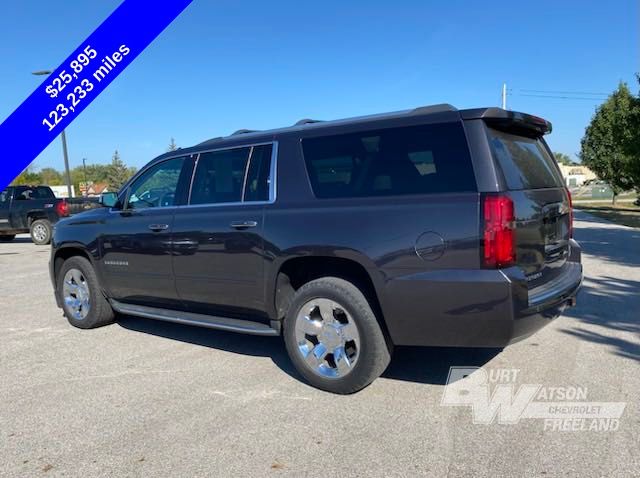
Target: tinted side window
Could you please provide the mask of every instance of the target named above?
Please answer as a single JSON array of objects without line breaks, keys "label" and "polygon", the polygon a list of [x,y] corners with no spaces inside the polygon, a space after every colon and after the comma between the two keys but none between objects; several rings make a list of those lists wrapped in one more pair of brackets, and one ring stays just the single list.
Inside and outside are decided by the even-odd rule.
[{"label": "tinted side window", "polygon": [[320,198],[358,197],[476,191],[477,188],[464,132],[461,123],[449,123],[395,128],[336,136],[303,139],[303,151],[314,194]]},{"label": "tinted side window", "polygon": [[185,158],[176,158],[159,163],[152,167],[136,179],[129,188],[128,207],[135,209],[154,207],[169,207],[174,205],[179,181]]},{"label": "tinted side window", "polygon": [[31,188],[22,186],[23,187],[16,187],[14,196],[15,200],[27,200],[31,199],[31,196],[32,192]]},{"label": "tinted side window", "polygon": [[244,198],[245,201],[269,201],[270,176],[272,152],[273,145],[264,145],[254,147],[251,154],[249,169],[247,175],[247,179]]},{"label": "tinted side window", "polygon": [[22,200],[43,199],[55,199],[55,196],[50,188],[46,187],[18,187],[16,190],[16,199]]},{"label": "tinted side window", "polygon": [[507,186],[510,190],[536,189],[547,188],[564,187],[564,182],[552,158],[541,140],[537,139],[514,135],[489,128],[489,139],[492,151],[504,175]]},{"label": "tinted side window", "polygon": [[190,204],[216,204],[242,201],[243,185],[250,149],[249,147],[203,153],[199,157],[193,183]]},{"label": "tinted side window", "polygon": [[37,199],[55,199],[55,196],[53,192],[50,188],[46,187],[36,187],[33,191],[33,193],[32,198]]}]

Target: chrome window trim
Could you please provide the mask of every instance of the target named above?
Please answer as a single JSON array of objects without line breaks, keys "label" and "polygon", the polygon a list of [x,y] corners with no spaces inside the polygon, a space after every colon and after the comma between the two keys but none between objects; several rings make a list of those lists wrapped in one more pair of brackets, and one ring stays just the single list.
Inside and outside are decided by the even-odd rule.
[{"label": "chrome window trim", "polygon": [[241,194],[241,199],[243,203],[245,200],[245,195],[247,184],[248,174],[252,159],[253,159],[253,155],[255,147],[251,146],[245,168],[243,180],[243,184]]},{"label": "chrome window trim", "polygon": [[[176,208],[195,207],[212,207],[229,206],[252,205],[263,205],[275,203],[277,195],[277,168],[278,146],[278,140],[264,142],[254,143],[239,146],[215,148],[198,152],[196,161],[192,175],[188,200],[186,205],[175,206]],[[191,204],[192,190],[199,159],[201,155],[205,153],[232,150],[241,148],[250,148],[249,156],[245,170],[243,185],[242,200],[233,202],[196,204]],[[272,151],[269,176],[268,180],[269,188],[269,199],[265,201],[244,201],[247,176],[255,147],[266,145],[272,145]]]},{"label": "chrome window trim", "polygon": [[201,154],[197,153],[194,161],[193,168],[190,180],[187,199],[187,204],[190,204],[194,180],[197,168],[200,158]]},{"label": "chrome window trim", "polygon": [[[109,212],[119,214],[128,211],[162,210],[167,211],[177,209],[211,207],[238,206],[267,205],[275,203],[277,196],[277,173],[278,151],[278,141],[274,140],[229,147],[222,147],[204,150],[187,154],[179,154],[165,158],[161,161],[145,167],[139,171],[136,175],[127,185],[127,191],[125,195],[125,206],[127,202],[130,189],[130,185],[151,168],[170,160],[180,158],[190,159],[195,157],[193,169],[188,193],[187,204],[183,205],[162,207],[151,207],[135,209],[118,209],[110,208]],[[272,145],[272,152],[269,177],[268,179],[269,189],[269,199],[265,201],[244,201],[244,193],[241,201],[235,202],[200,204],[190,204],[194,180],[200,156],[205,153],[245,148],[252,148],[265,145]],[[245,173],[245,186],[246,184],[246,175],[251,158],[250,154]]]},{"label": "chrome window trim", "polygon": [[277,172],[278,152],[278,148],[279,144],[278,141],[272,141],[272,154],[270,168],[270,172],[268,180],[269,186],[269,201],[266,203],[272,204],[276,202],[277,196]]}]

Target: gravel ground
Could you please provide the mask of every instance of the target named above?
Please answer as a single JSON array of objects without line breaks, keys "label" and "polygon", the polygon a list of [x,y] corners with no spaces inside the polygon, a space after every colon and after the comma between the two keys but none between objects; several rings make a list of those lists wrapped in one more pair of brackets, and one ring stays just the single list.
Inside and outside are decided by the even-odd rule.
[{"label": "gravel ground", "polygon": [[[49,248],[33,246],[24,235],[11,244],[0,244],[0,477],[49,476],[282,476],[417,476],[639,476],[640,461],[640,230],[614,225],[583,213],[577,213],[576,236],[584,248],[585,283],[576,307],[531,338],[501,351],[399,348],[385,375],[359,394],[343,397],[324,393],[302,383],[289,362],[280,339],[245,336],[126,317],[117,324],[88,332],[71,328],[55,305],[47,271]],[[474,425],[470,408],[440,406],[448,369],[453,365],[520,369],[517,383],[586,387],[590,401],[627,402],[618,431],[550,431],[540,419],[524,419],[516,424]]]}]

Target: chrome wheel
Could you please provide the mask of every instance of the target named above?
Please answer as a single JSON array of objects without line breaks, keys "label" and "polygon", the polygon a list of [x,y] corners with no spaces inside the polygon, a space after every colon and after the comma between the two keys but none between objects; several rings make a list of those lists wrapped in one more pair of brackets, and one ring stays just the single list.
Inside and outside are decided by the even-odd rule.
[{"label": "chrome wheel", "polygon": [[63,285],[63,298],[68,312],[77,320],[82,320],[86,318],[90,310],[90,293],[88,284],[82,272],[77,269],[70,269],[65,275]]},{"label": "chrome wheel", "polygon": [[296,318],[295,333],[298,350],[307,366],[317,375],[327,378],[342,378],[352,371],[358,359],[361,345],[360,335],[353,319],[343,306],[331,299],[320,298],[307,301],[300,309]]},{"label": "chrome wheel", "polygon": [[46,240],[48,232],[45,226],[41,224],[36,224],[33,228],[32,232],[33,236],[37,241],[41,242],[45,240]]}]

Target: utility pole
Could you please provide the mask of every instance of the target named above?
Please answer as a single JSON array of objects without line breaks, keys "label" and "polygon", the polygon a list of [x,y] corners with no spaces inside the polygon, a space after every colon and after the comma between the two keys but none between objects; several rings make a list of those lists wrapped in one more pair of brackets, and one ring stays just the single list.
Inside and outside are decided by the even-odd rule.
[{"label": "utility pole", "polygon": [[[65,130],[62,130],[61,135],[62,144],[65,170],[65,175],[68,194],[68,198],[71,199],[72,197],[72,191],[70,171],[66,138]],[[42,70],[38,71],[32,72],[33,75],[40,76],[47,76],[51,74],[53,70]]]},{"label": "utility pole", "polygon": [[62,142],[63,152],[65,171],[66,180],[68,193],[68,198],[70,199],[73,197],[72,190],[68,154],[66,136],[64,128],[61,133],[61,138]]},{"label": "utility pole", "polygon": [[83,165],[84,176],[85,184],[85,191],[83,195],[86,196],[88,195],[88,183],[86,165],[86,158],[84,158],[82,159]]},{"label": "utility pole", "polygon": [[507,109],[506,97],[507,95],[507,87],[506,83],[503,83],[502,92],[502,109]]}]

